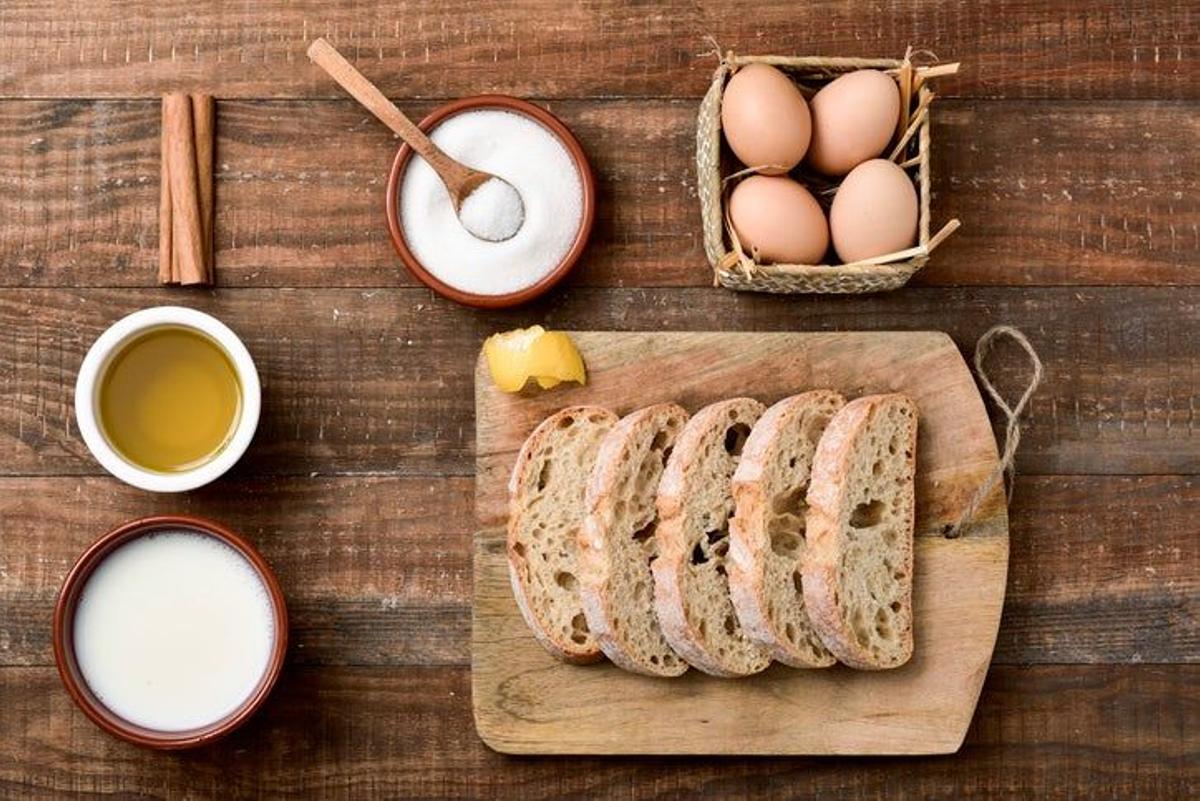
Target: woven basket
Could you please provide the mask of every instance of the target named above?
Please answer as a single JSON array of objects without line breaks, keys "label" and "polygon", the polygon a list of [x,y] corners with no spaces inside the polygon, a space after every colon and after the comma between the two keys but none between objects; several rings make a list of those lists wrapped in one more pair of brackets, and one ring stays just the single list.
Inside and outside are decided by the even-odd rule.
[{"label": "woven basket", "polygon": [[[819,57],[739,56],[729,52],[722,58],[699,110],[697,130],[697,187],[701,208],[705,251],[715,275],[715,283],[733,290],[779,293],[866,293],[900,288],[927,263],[930,253],[959,226],[955,219],[930,237],[930,105],[934,96],[925,83],[929,78],[954,73],[959,65],[913,66],[910,53],[902,60]],[[850,264],[810,265],[757,263],[741,246],[726,219],[724,186],[729,174],[723,169],[720,103],[726,80],[740,66],[753,63],[767,63],[788,73],[807,97],[839,74],[865,68],[882,70],[897,75],[903,100],[908,109],[906,130],[894,146],[895,155],[905,169],[915,169],[919,196],[919,234],[917,247]],[[837,186],[826,177],[803,173],[800,178],[811,188],[823,186],[828,190],[813,192],[823,203]]]}]

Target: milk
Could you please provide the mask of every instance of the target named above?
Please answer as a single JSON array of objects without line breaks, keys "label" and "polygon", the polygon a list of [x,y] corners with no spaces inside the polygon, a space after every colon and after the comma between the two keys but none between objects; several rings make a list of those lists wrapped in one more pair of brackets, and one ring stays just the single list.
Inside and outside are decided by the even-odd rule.
[{"label": "milk", "polygon": [[127,721],[157,731],[184,731],[214,723],[236,709],[249,697],[267,670],[275,637],[271,598],[253,566],[237,551],[216,538],[201,533],[181,530],[144,535],[119,546],[95,568],[82,590],[74,619],[73,646],[83,679],[104,706]]}]

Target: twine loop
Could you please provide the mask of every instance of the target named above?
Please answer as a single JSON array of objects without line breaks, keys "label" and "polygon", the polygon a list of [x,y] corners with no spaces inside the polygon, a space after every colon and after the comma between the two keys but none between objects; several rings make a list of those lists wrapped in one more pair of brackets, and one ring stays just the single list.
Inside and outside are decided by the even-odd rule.
[{"label": "twine loop", "polygon": [[[1004,480],[1006,499],[1011,504],[1015,474],[1015,456],[1020,440],[1019,419],[1043,378],[1043,366],[1033,346],[1022,332],[1011,326],[997,325],[985,332],[977,342],[973,359],[974,368],[982,387],[1006,419],[1003,447],[998,466],[987,478],[970,499],[956,523],[948,527],[944,536],[948,538],[957,538],[963,533],[999,480]],[[1025,352],[1032,366],[1032,373],[1024,391],[1015,405],[1011,407],[994,385],[984,366],[984,362],[999,337],[1008,337],[1019,345]]]}]

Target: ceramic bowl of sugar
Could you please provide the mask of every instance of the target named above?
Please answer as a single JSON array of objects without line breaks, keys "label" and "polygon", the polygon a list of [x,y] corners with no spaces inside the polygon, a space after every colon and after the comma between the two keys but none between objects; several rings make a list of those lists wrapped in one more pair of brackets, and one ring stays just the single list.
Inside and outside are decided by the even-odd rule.
[{"label": "ceramic bowl of sugar", "polygon": [[[562,122],[544,109],[517,98],[501,95],[484,95],[466,98],[441,106],[421,121],[420,126],[450,157],[503,179],[519,192],[525,216],[515,235],[498,243],[477,238],[464,228],[447,192],[434,171],[405,144],[398,148],[388,182],[386,204],[387,222],[395,250],[409,271],[438,294],[462,304],[482,308],[512,307],[539,297],[563,279],[577,262],[587,243],[595,216],[594,176],[582,146]],[[482,193],[464,202],[462,211],[503,222],[510,211],[499,197],[492,208],[492,198]]]},{"label": "ceramic bowl of sugar", "polygon": [[54,651],[60,676],[72,699],[93,722],[114,736],[147,748],[170,750],[204,745],[232,732],[259,709],[278,680],[286,650],[288,627],[285,600],[272,571],[258,551],[239,535],[211,521],[189,516],[160,516],[131,521],[108,532],[83,553],[65,579],[56,604],[53,626]]}]

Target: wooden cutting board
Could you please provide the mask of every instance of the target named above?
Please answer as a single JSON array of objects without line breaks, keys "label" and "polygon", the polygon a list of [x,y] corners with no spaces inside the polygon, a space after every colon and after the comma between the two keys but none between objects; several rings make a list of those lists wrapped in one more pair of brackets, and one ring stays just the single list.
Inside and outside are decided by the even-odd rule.
[{"label": "wooden cutting board", "polygon": [[[965,362],[951,339],[943,333],[638,333],[582,332],[573,334],[590,371],[587,387],[507,395],[494,389],[482,358],[476,368],[477,515],[482,529],[475,536],[472,656],[473,706],[478,733],[491,748],[509,753],[574,754],[930,754],[955,752],[962,743],[990,662],[1004,599],[1008,552],[1007,514],[1002,489],[996,487],[965,536],[947,540],[942,534],[997,463],[997,449],[986,410]],[[915,580],[915,654],[906,666],[892,671],[862,672],[839,666],[823,670],[796,670],[777,665],[756,676],[734,680],[709,677],[694,670],[677,679],[658,679],[628,674],[607,663],[572,667],[549,656],[530,635],[512,598],[505,555],[506,480],[521,442],[544,417],[565,405],[597,403],[622,414],[651,403],[677,401],[692,411],[717,400],[744,393],[768,404],[790,394],[824,386],[851,396],[893,391],[907,393],[919,406]]]}]

